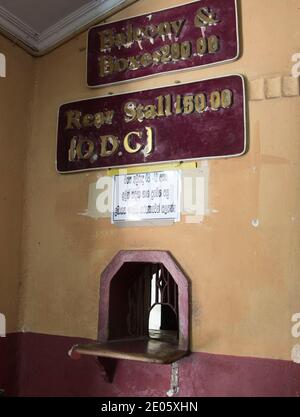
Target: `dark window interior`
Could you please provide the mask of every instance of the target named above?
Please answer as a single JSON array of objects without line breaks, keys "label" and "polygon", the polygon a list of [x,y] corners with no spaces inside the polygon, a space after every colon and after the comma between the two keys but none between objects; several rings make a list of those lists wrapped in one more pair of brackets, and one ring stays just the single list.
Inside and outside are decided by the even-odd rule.
[{"label": "dark window interior", "polygon": [[178,287],[174,280],[166,268],[161,264],[130,262],[126,262],[113,278],[110,285],[109,310],[109,340],[132,339],[143,339],[150,338],[177,343],[178,341]]}]

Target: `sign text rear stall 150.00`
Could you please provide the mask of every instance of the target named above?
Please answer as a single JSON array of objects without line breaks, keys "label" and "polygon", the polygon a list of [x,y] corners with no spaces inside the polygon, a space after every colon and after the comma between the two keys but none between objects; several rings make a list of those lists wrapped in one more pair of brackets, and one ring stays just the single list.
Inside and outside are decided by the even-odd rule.
[{"label": "sign text rear stall 150.00", "polygon": [[176,161],[182,161],[235,156],[242,155],[246,150],[245,90],[243,77],[238,74],[222,77],[125,94],[90,99],[64,104],[59,108],[57,147],[57,170],[62,173],[95,169],[152,164]]}]

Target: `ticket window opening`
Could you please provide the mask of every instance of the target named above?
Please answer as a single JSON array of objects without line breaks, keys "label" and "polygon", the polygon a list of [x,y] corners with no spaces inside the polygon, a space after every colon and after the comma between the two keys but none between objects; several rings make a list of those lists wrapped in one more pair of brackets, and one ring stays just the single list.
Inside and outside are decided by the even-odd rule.
[{"label": "ticket window opening", "polygon": [[118,360],[132,360],[160,364],[171,364],[178,361],[189,353],[189,294],[190,289],[189,280],[170,253],[166,251],[153,251],[133,250],[131,251],[120,251],[107,266],[101,274],[99,308],[98,331],[98,339],[92,343],[81,345],[75,345],[70,349],[69,354],[72,359],[80,359],[81,355],[96,356],[105,380],[112,383],[114,371]]},{"label": "ticket window opening", "polygon": [[172,276],[162,263],[125,263],[111,282],[110,293],[109,316],[109,340],[113,340],[141,338],[149,338],[174,343],[178,343],[179,326],[178,313],[178,287]]}]

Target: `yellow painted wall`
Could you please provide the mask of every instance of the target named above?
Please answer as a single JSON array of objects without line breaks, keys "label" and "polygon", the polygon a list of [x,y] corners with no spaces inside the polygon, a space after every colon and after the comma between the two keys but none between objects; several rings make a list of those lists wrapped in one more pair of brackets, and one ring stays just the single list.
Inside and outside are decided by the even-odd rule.
[{"label": "yellow painted wall", "polygon": [[11,332],[17,330],[19,302],[18,295],[21,282],[21,239],[24,190],[25,160],[31,122],[30,117],[30,107],[32,103],[33,91],[33,82],[34,64],[33,60],[29,55],[6,39],[0,36],[0,52],[6,55],[7,69],[7,78],[0,78],[0,202],[0,313],[5,314],[7,322],[7,330]]},{"label": "yellow painted wall", "polygon": [[[209,161],[209,208],[216,210],[205,218],[201,224],[187,224],[183,221],[173,227],[120,229],[111,225],[109,219],[93,219],[80,215],[87,207],[89,184],[95,183],[101,172],[60,175],[55,172],[56,133],[56,116],[59,105],[64,102],[103,95],[111,91],[116,93],[146,89],[172,83],[176,80],[190,81],[233,73],[242,73],[249,79],[291,73],[291,55],[300,51],[299,0],[242,0],[240,13],[243,45],[242,56],[237,62],[208,69],[186,71],[116,86],[90,90],[85,85],[86,34],[80,35],[44,57],[37,60],[36,86],[34,95],[32,132],[27,148],[26,181],[26,193],[23,230],[22,311],[20,326],[33,332],[97,338],[98,294],[100,273],[120,249],[165,249],[171,251],[192,281],[192,350],[224,354],[290,359],[290,351],[295,342],[291,337],[291,315],[300,311],[299,249],[300,151],[299,139],[300,125],[300,97],[249,102],[249,123],[250,149],[247,155],[236,159]],[[114,16],[112,20],[132,16],[183,3],[175,0],[141,0]]]}]

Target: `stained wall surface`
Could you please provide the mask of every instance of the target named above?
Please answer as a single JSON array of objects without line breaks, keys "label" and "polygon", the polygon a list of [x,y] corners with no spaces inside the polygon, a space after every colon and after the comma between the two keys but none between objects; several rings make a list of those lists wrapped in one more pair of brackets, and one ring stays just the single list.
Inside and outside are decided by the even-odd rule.
[{"label": "stained wall surface", "polygon": [[[19,330],[50,335],[95,339],[97,335],[99,286],[100,274],[117,252],[126,249],[161,249],[170,251],[190,278],[192,290],[192,351],[214,354],[290,360],[291,350],[295,342],[291,335],[291,316],[300,311],[299,299],[300,283],[299,279],[300,151],[299,139],[300,121],[299,117],[300,97],[266,98],[265,91],[261,100],[248,100],[249,150],[246,155],[235,159],[212,160],[208,162],[209,176],[208,190],[209,210],[201,223],[189,224],[184,219],[176,225],[158,228],[118,228],[110,224],[109,219],[96,219],[83,215],[87,209],[90,185],[105,173],[99,172],[59,175],[55,169],[57,111],[60,104],[69,101],[99,96],[110,92],[117,93],[146,89],[174,83],[177,79],[183,82],[240,72],[247,78],[248,96],[260,95],[256,79],[264,81],[267,86],[290,74],[293,54],[300,50],[300,0],[241,0],[239,9],[241,28],[241,58],[236,62],[212,68],[192,70],[93,90],[86,87],[85,78],[86,54],[86,32],[34,62],[25,53],[1,38],[1,46],[11,57],[10,70],[12,74],[8,80],[0,80],[0,87],[5,89],[5,102],[1,99],[0,130],[5,152],[1,152],[1,215],[3,219],[0,238],[1,260],[1,284],[6,295],[0,294],[1,308],[8,316],[10,329],[16,329],[18,285],[21,281]],[[115,20],[153,11],[183,3],[175,0],[148,1],[140,0],[111,18]],[[22,235],[22,254],[20,258],[20,241]]]},{"label": "stained wall surface", "polygon": [[[192,281],[192,350],[213,353],[284,359],[289,359],[293,341],[291,335],[291,317],[299,308],[299,184],[299,115],[300,97],[249,101],[249,152],[241,158],[209,161],[209,207],[211,211],[200,224],[187,224],[184,220],[173,227],[120,229],[111,225],[109,219],[94,219],[81,215],[87,208],[89,185],[96,182],[102,172],[60,175],[55,171],[56,115],[58,106],[64,102],[107,94],[140,90],[173,83],[177,80],[184,82],[233,73],[242,73],[249,80],[287,75],[291,72],[291,56],[300,48],[299,19],[300,0],[242,0],[240,10],[242,56],[237,62],[213,68],[181,72],[121,85],[91,90],[85,86],[86,32],[38,60],[34,108],[34,126],[27,149],[26,194],[24,229],[23,302],[23,325],[31,332],[95,338],[97,333],[98,295],[100,273],[118,251],[124,249],[163,249],[170,250]],[[114,20],[150,12],[161,8],[183,3],[182,1],[155,1],[141,0],[114,16]]]},{"label": "stained wall surface", "polygon": [[1,220],[0,233],[0,312],[6,316],[7,332],[18,330],[19,289],[21,284],[21,243],[24,200],[24,185],[26,154],[31,124],[31,109],[34,85],[34,64],[33,59],[27,53],[0,35],[0,52],[6,56],[6,78],[0,78],[0,144],[1,148],[0,157],[0,216]]}]

